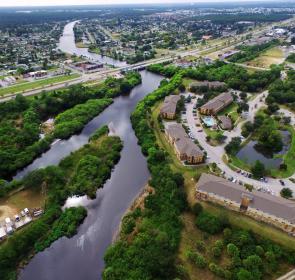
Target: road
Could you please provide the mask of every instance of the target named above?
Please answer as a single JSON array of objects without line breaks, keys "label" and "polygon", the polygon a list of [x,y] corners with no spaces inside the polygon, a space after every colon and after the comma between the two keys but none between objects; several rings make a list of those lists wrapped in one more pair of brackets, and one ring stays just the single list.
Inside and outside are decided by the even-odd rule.
[{"label": "road", "polygon": [[[273,194],[278,195],[283,187],[280,183],[279,179],[275,179],[269,178],[267,183],[262,182],[246,177],[240,173],[233,171],[223,160],[223,155],[225,154],[224,147],[230,140],[233,137],[240,136],[242,124],[248,120],[253,121],[255,114],[261,107],[265,106],[264,100],[268,93],[269,92],[265,91],[257,95],[254,99],[249,102],[250,108],[249,113],[249,119],[245,120],[244,122],[240,122],[238,126],[231,132],[226,132],[225,135],[229,136],[225,144],[218,146],[211,146],[206,140],[207,135],[201,127],[196,127],[195,123],[196,123],[195,117],[193,115],[193,108],[196,102],[194,101],[186,105],[186,112],[185,116],[187,120],[187,124],[193,134],[194,138],[198,140],[200,145],[204,148],[207,153],[208,157],[208,162],[211,163],[215,162],[220,169],[225,172],[225,175],[227,178],[232,177],[244,183],[252,185],[257,189],[261,187],[265,188],[268,187]],[[288,180],[284,180],[285,184],[284,188],[285,187],[289,187],[295,194],[295,184]],[[293,116],[294,121],[295,121],[295,117]]]},{"label": "road", "polygon": [[[166,62],[174,59],[179,56],[184,57],[190,55],[197,55],[202,56],[204,52],[211,52],[215,51],[219,48],[219,50],[228,49],[229,47],[233,47],[242,43],[243,41],[243,37],[247,36],[248,34],[252,34],[252,36],[258,36],[269,30],[276,25],[276,26],[288,24],[294,20],[295,18],[290,19],[280,23],[276,23],[269,25],[267,25],[262,28],[252,31],[241,34],[237,36],[235,42],[229,45],[224,46],[223,43],[216,44],[207,48],[201,49],[200,47],[196,49],[190,50],[180,51],[175,55],[172,56],[170,55],[160,58],[153,59],[128,66],[132,68],[142,67],[146,67],[152,64]],[[89,74],[83,74],[80,78],[70,81],[60,83],[43,87],[38,89],[31,90],[24,92],[20,92],[25,96],[30,96],[35,95],[44,91],[56,90],[71,85],[93,81],[98,80],[102,80],[108,75],[120,73],[122,70],[126,69],[126,66],[117,68],[111,69]],[[0,97],[0,102],[5,102],[9,100],[14,98],[18,93],[13,94]],[[242,64],[241,67],[249,67]]]}]

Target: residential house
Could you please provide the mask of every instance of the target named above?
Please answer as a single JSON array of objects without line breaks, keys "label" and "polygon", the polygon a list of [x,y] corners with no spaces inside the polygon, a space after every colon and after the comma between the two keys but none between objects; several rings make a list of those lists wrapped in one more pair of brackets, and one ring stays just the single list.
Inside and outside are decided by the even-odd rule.
[{"label": "residential house", "polygon": [[215,115],[233,102],[233,97],[230,92],[225,92],[208,101],[207,103],[200,107],[200,109],[199,109],[201,114],[210,115]]},{"label": "residential house", "polygon": [[196,198],[200,200],[213,202],[223,206],[231,210],[239,212],[258,220],[272,225],[281,229],[295,236],[295,202],[276,196],[254,190],[251,192],[247,191],[244,187],[235,183],[229,181],[223,178],[208,174],[203,173],[198,181],[196,189]]}]

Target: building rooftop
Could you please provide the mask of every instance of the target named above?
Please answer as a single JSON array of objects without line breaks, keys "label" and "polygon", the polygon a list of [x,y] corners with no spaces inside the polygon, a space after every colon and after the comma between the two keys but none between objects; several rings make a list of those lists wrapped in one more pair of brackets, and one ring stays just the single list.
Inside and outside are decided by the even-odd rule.
[{"label": "building rooftop", "polygon": [[168,125],[166,129],[166,133],[172,138],[174,139],[176,148],[181,154],[185,154],[190,157],[195,157],[202,156],[204,155],[200,148],[190,139],[181,124],[175,123],[177,124],[172,124]]},{"label": "building rooftop", "polygon": [[243,186],[233,183],[223,178],[208,174],[203,173],[200,178],[197,184],[197,189],[201,191],[214,194],[230,200],[240,204],[243,197],[247,196],[251,198],[250,201],[249,207],[259,210],[263,212],[286,220],[291,223],[295,223],[295,202],[276,196],[254,190],[251,192],[247,191]]},{"label": "building rooftop", "polygon": [[161,113],[175,114],[176,110],[177,104],[181,97],[178,95],[171,95],[166,97],[160,111],[161,111]]},{"label": "building rooftop", "polygon": [[212,110],[210,109],[217,110],[225,104],[229,103],[233,101],[233,98],[230,92],[225,92],[221,94],[210,100],[205,104],[200,108],[202,108]]},{"label": "building rooftop", "polygon": [[221,123],[221,127],[224,129],[231,129],[232,127],[232,122],[231,118],[224,115],[220,116],[218,116],[218,119]]}]

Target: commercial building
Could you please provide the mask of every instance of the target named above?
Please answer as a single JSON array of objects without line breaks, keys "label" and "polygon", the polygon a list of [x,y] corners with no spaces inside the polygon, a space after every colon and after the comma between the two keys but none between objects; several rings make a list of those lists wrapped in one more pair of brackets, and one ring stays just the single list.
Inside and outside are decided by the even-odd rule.
[{"label": "commercial building", "polygon": [[204,160],[204,154],[198,146],[189,138],[181,124],[167,124],[167,126],[165,130],[166,136],[170,144],[173,145],[175,152],[177,156],[181,161],[185,161],[189,163],[189,164],[193,164],[202,163]]},{"label": "commercial building", "polygon": [[248,191],[242,186],[226,180],[226,179],[208,174],[203,173],[198,181],[196,189],[196,198],[200,200],[209,201],[219,204],[231,210],[239,212],[258,220],[269,224],[279,228],[295,236],[295,202],[293,201],[254,190],[251,192]]},{"label": "commercial building", "polygon": [[199,109],[201,114],[210,115],[215,115],[233,102],[233,97],[230,92],[225,92],[208,101],[207,103],[200,107],[200,109]]},{"label": "commercial building", "polygon": [[177,104],[181,97],[178,95],[169,95],[171,96],[167,96],[164,101],[160,110],[160,114],[163,118],[170,119],[175,119],[176,115]]}]

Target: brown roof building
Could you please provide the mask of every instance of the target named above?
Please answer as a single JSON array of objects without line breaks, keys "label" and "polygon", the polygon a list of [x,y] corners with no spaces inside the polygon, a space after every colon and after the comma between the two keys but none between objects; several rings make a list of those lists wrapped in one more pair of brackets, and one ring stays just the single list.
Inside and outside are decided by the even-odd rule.
[{"label": "brown roof building", "polygon": [[215,115],[233,102],[233,98],[230,92],[225,92],[208,101],[207,103],[200,107],[200,111],[202,114],[209,115]]},{"label": "brown roof building", "polygon": [[206,88],[211,89],[226,88],[226,84],[224,82],[216,81],[210,81],[204,80],[206,81],[200,81],[191,83],[190,86],[191,89]]},{"label": "brown roof building", "polygon": [[171,125],[167,125],[167,127],[165,131],[168,141],[172,144],[174,148],[178,158],[183,161],[187,161],[189,163],[193,164],[200,163],[204,161],[204,154],[201,150],[187,135],[182,125],[178,124],[169,124]]},{"label": "brown roof building", "polygon": [[170,119],[175,119],[176,115],[177,104],[181,97],[178,95],[171,95],[166,97],[162,106],[160,110],[160,114],[163,118]]},{"label": "brown roof building", "polygon": [[223,115],[222,116],[218,116],[218,120],[220,121],[220,125],[222,129],[227,130],[231,130],[232,128],[232,122],[231,118]]},{"label": "brown roof building", "polygon": [[285,231],[295,235],[295,202],[276,196],[264,193],[254,190],[251,192],[248,191],[242,186],[226,180],[226,179],[208,174],[203,173],[200,178],[197,184],[196,193],[197,198],[202,200],[211,201],[222,205],[232,210],[241,212],[257,220],[265,222],[280,228]]}]

